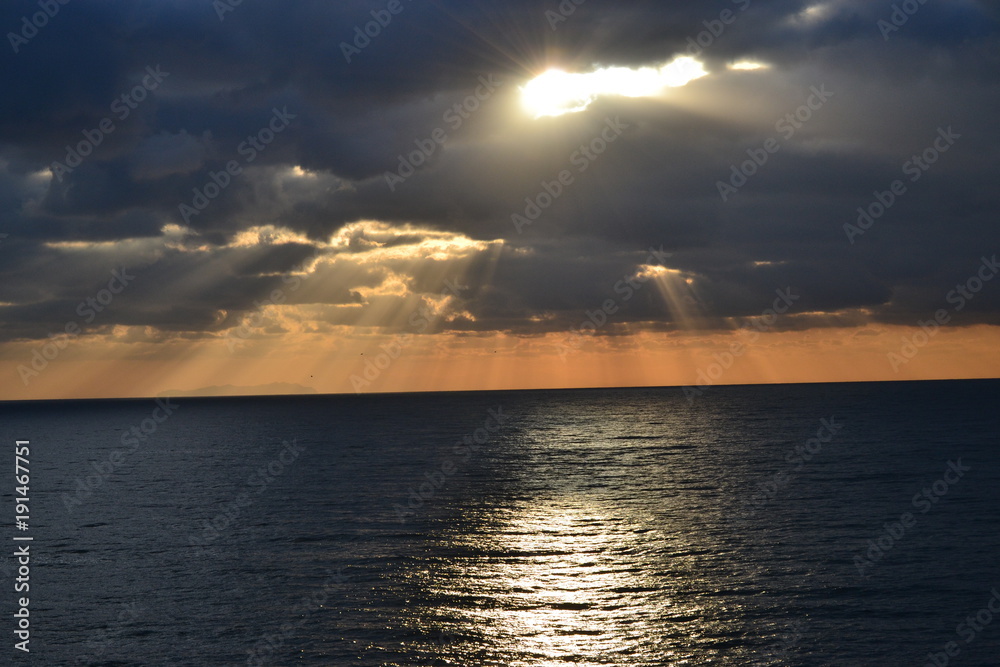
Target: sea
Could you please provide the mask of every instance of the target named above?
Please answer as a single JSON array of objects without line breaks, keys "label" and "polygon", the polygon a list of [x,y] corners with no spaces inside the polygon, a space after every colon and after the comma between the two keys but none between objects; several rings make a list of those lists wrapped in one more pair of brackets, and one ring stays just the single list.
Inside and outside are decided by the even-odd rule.
[{"label": "sea", "polygon": [[699,396],[676,387],[418,394],[62,401],[0,404],[4,544],[0,665],[354,665],[358,666],[825,665],[1000,666],[1000,380],[709,387]]}]

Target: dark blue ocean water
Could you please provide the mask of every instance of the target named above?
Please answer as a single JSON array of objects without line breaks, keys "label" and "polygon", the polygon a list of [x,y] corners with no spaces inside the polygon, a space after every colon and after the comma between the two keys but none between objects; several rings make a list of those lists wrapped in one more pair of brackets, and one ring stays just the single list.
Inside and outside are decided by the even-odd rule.
[{"label": "dark blue ocean water", "polygon": [[677,388],[368,396],[174,400],[168,417],[152,400],[0,404],[4,465],[5,553],[14,553],[14,440],[31,440],[31,656],[14,651],[13,558],[3,560],[3,664],[62,665],[915,665],[1000,666],[1000,604],[1000,526],[999,381],[716,387],[690,403]]}]

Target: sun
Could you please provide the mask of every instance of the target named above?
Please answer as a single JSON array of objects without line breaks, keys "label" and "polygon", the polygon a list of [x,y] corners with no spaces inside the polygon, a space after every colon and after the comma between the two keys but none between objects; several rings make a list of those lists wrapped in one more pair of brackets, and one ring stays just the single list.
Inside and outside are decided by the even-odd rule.
[{"label": "sun", "polygon": [[553,116],[582,111],[600,96],[649,97],[660,94],[665,88],[682,86],[708,74],[701,62],[689,56],[681,56],[659,67],[648,66],[635,69],[624,67],[611,67],[599,69],[586,73],[570,73],[556,69],[546,71],[521,88],[523,107],[536,117]]}]

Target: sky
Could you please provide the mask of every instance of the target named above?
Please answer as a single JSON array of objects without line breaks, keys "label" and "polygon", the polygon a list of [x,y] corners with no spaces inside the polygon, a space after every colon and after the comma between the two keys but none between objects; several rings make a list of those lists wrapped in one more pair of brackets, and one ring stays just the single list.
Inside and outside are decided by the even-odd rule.
[{"label": "sky", "polygon": [[995,4],[965,0],[890,3],[867,0],[673,2],[398,0],[321,2],[45,0],[2,4],[0,130],[0,400],[146,396],[199,393],[371,392],[677,385],[692,400],[722,384],[1000,377],[1000,234],[997,223],[1000,84],[1000,12]]}]

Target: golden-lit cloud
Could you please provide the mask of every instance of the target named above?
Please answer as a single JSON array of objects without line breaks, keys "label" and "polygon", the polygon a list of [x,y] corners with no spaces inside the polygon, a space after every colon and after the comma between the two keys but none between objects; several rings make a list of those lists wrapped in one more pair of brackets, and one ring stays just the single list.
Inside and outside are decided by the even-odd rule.
[{"label": "golden-lit cloud", "polygon": [[728,70],[741,71],[753,71],[769,69],[770,65],[761,62],[749,60],[740,60],[727,65]]},{"label": "golden-lit cloud", "polygon": [[309,238],[302,234],[289,229],[272,225],[265,225],[261,226],[254,226],[239,232],[233,237],[229,244],[230,247],[250,247],[266,245],[278,245],[296,243],[308,245],[314,243]]},{"label": "golden-lit cloud", "polygon": [[[978,146],[990,146],[996,123],[982,109],[991,98],[992,62],[971,56],[996,50],[988,3],[963,2],[961,12],[937,16],[938,31],[891,25],[890,9],[849,0],[811,0],[767,8],[742,0],[706,11],[695,3],[599,3],[547,17],[500,2],[456,4],[445,22],[434,7],[407,9],[405,29],[376,48],[393,62],[394,76],[381,76],[374,45],[351,65],[301,37],[320,26],[353,26],[359,17],[353,3],[311,3],[309,11],[260,13],[210,25],[194,3],[136,3],[135,12],[101,14],[94,30],[70,31],[46,42],[47,60],[74,65],[36,70],[30,57],[5,73],[6,88],[17,92],[0,125],[0,364],[12,364],[4,390],[11,398],[145,394],[207,385],[289,383],[327,391],[354,391],[350,378],[386,345],[404,349],[363,391],[685,383],[756,326],[767,329],[720,382],[959,377],[995,372],[1000,301],[992,254],[999,251],[991,173]],[[178,70],[124,117],[108,106],[162,57]],[[951,320],[916,357],[893,369],[885,359],[942,307]],[[185,26],[196,26],[209,42],[258,48],[202,50],[198,67],[184,67]],[[777,290],[792,290],[802,298],[773,322],[768,311]],[[859,222],[859,206],[873,221],[862,238],[842,226]],[[33,362],[42,374],[23,385],[17,366]],[[605,124],[612,117],[623,138],[611,148]],[[669,259],[646,258],[649,247],[669,248]],[[942,52],[942,34],[967,48]],[[289,131],[268,127],[279,110]],[[905,183],[905,194],[890,192],[894,177]],[[728,182],[740,193],[715,197]]]}]

